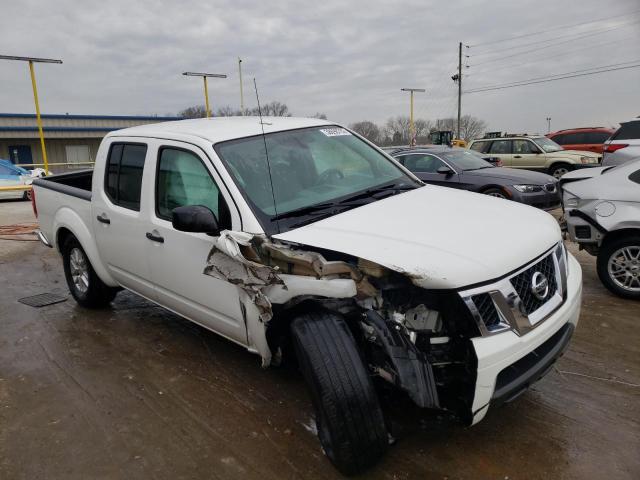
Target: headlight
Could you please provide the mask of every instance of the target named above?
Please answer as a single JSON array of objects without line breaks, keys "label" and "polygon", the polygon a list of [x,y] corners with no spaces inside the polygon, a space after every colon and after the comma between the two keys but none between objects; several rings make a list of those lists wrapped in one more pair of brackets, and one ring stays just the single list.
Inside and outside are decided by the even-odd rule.
[{"label": "headlight", "polygon": [[578,207],[580,203],[580,199],[577,197],[565,192],[563,200],[563,204],[565,208],[578,208]]},{"label": "headlight", "polygon": [[598,162],[597,158],[590,157],[586,156],[582,156],[580,159],[582,164],[587,164],[596,163]]},{"label": "headlight", "polygon": [[542,186],[538,185],[518,184],[512,186],[518,191],[522,193],[529,193],[542,191]]}]

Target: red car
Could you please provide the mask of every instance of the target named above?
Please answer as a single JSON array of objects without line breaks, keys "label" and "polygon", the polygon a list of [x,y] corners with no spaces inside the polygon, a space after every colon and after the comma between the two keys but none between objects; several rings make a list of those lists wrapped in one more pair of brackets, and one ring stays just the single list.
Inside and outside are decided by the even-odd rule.
[{"label": "red car", "polygon": [[585,128],[567,129],[547,134],[546,136],[560,145],[566,150],[576,150],[589,151],[599,153],[603,153],[603,145],[608,138],[614,133],[614,129],[602,127],[587,127]]}]

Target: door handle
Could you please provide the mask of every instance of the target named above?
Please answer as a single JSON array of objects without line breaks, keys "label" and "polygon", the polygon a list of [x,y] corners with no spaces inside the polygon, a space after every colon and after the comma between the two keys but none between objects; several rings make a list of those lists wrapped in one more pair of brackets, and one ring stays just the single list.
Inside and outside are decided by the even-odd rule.
[{"label": "door handle", "polygon": [[514,155],[513,159],[514,158],[519,159],[519,158],[523,158],[519,155]]},{"label": "door handle", "polygon": [[99,215],[95,218],[100,222],[106,224],[110,224],[110,219],[104,214],[100,214],[102,215]]},{"label": "door handle", "polygon": [[160,243],[164,243],[164,239],[162,236],[156,235],[150,232],[146,232],[146,238],[152,241]]}]

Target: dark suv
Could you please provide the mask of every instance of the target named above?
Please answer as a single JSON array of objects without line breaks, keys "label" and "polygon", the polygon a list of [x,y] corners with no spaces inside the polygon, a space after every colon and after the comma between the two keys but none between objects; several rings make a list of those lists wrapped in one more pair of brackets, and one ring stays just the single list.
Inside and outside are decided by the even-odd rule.
[{"label": "dark suv", "polygon": [[547,134],[546,136],[562,146],[566,150],[574,150],[589,151],[599,153],[603,153],[603,145],[608,138],[614,133],[613,129],[602,127],[589,127],[585,128],[567,129]]}]

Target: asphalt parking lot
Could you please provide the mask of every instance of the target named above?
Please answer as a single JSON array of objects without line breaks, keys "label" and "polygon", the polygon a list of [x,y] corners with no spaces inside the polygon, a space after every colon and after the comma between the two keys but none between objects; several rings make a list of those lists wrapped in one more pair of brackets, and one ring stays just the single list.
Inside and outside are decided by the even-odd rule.
[{"label": "asphalt parking lot", "polygon": [[[291,369],[261,369],[258,358],[212,333],[131,294],[121,292],[110,309],[92,312],[78,307],[73,300],[38,309],[16,302],[19,298],[46,292],[67,294],[59,255],[37,242],[0,241],[0,479],[69,478],[341,478],[324,457],[313,431],[312,408],[301,377]],[[416,422],[416,413],[389,406],[397,441],[383,461],[364,476],[385,479],[426,478],[519,479],[523,478],[612,479],[640,479],[640,304],[612,296],[597,280],[594,258],[568,245],[583,267],[584,289],[581,320],[569,349],[551,373],[516,401],[490,411],[483,423],[466,429],[447,417],[422,415]],[[0,225],[35,222],[28,202],[0,201]]]}]

